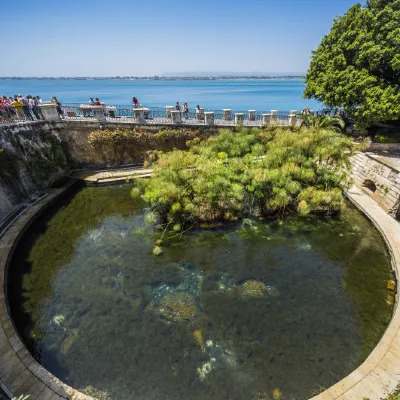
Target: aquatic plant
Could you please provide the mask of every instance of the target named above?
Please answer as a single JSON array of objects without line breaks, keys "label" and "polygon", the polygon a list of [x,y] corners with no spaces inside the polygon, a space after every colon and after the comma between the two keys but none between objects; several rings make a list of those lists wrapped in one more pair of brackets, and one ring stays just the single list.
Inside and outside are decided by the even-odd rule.
[{"label": "aquatic plant", "polygon": [[196,330],[193,332],[193,336],[196,342],[199,346],[202,352],[205,352],[205,346],[201,330]]},{"label": "aquatic plant", "polygon": [[182,292],[177,292],[179,293],[168,294],[161,298],[157,303],[151,302],[146,309],[155,311],[164,317],[168,319],[172,320],[176,322],[182,322],[190,320],[199,315],[199,310],[196,304],[195,296],[190,295]]},{"label": "aquatic plant", "polygon": [[158,214],[161,224],[168,229],[174,228],[177,232],[206,222],[225,221],[234,221],[247,215],[283,215],[289,211],[296,211],[302,216],[314,211],[340,210],[342,203],[342,187],[349,183],[349,157],[357,147],[352,140],[334,131],[325,129],[292,129],[275,127],[268,129],[242,129],[236,132],[221,130],[219,135],[200,142],[191,143],[189,151],[176,150],[161,156],[155,166],[152,180],[138,180],[136,189],[132,193],[133,198],[141,196],[150,206],[152,211]]},{"label": "aquatic plant", "polygon": [[243,295],[248,296],[262,297],[265,294],[266,288],[263,282],[258,281],[254,280],[249,280],[245,282],[244,282],[241,288]]},{"label": "aquatic plant", "polygon": [[111,398],[110,394],[105,390],[97,389],[92,386],[87,386],[87,387],[80,390],[81,392],[98,400],[110,400]]},{"label": "aquatic plant", "polygon": [[155,246],[153,250],[153,254],[156,256],[161,255],[162,253],[162,248],[159,246]]}]

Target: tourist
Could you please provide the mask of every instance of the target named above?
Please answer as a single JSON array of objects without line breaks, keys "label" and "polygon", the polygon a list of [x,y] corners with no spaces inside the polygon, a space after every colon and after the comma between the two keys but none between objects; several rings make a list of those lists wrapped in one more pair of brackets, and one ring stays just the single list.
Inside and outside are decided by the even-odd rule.
[{"label": "tourist", "polygon": [[11,104],[14,108],[16,112],[18,118],[21,119],[25,119],[24,116],[23,108],[23,104],[20,100],[19,102],[18,96],[15,96],[15,97]]},{"label": "tourist", "polygon": [[136,108],[137,108],[139,103],[137,98],[135,97],[132,98],[133,107]]},{"label": "tourist", "polygon": [[183,106],[183,115],[185,119],[188,119],[188,112],[189,112],[188,108],[188,104],[186,101]]},{"label": "tourist", "polygon": [[35,99],[30,94],[28,97],[27,95],[29,109],[32,116],[34,116],[36,120],[39,120],[40,118],[38,113],[37,112],[37,105]]},{"label": "tourist", "polygon": [[1,121],[5,121],[7,122],[9,118],[12,118],[15,114],[14,107],[11,106],[11,104],[8,99],[4,94],[1,98],[0,103],[0,119]]},{"label": "tourist", "polygon": [[38,96],[36,96],[36,101],[37,105],[39,105],[43,104],[43,103],[42,99]]},{"label": "tourist", "polygon": [[95,105],[95,103],[92,97],[91,99],[90,97],[89,101],[89,105]]},{"label": "tourist", "polygon": [[196,107],[196,119],[199,120],[201,119],[201,112],[200,107],[198,104]]},{"label": "tourist", "polygon": [[63,113],[61,106],[62,105],[58,100],[56,97],[57,96],[53,96],[51,100],[51,102],[55,103],[57,106],[57,111],[60,117],[63,117],[64,114]]},{"label": "tourist", "polygon": [[100,100],[98,99],[100,98],[96,98],[95,103],[93,103],[97,106],[100,106],[101,104]]},{"label": "tourist", "polygon": [[180,106],[179,102],[176,102],[175,110],[181,111],[179,110],[181,110],[181,106]]},{"label": "tourist", "polygon": [[30,111],[29,104],[29,100],[27,95],[24,99],[21,95],[19,95],[20,97],[19,101],[23,103],[23,112],[28,120],[33,121],[34,119]]}]

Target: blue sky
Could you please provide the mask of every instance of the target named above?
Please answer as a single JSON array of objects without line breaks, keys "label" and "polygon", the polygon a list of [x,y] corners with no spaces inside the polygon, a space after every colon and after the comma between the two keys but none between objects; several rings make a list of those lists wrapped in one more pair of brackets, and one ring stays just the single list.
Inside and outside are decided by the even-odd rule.
[{"label": "blue sky", "polygon": [[155,0],[78,0],[61,1],[57,0],[21,0],[17,1],[1,1],[0,22],[2,35],[0,76],[80,76],[151,75],[176,72],[241,72],[304,73],[308,67],[311,50],[317,47],[323,35],[329,32],[334,17],[345,13],[357,0],[185,0],[177,1]]}]

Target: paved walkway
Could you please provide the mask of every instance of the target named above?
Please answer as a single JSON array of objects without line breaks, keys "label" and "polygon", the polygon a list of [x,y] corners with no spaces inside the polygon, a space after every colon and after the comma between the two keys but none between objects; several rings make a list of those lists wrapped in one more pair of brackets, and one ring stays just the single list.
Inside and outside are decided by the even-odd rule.
[{"label": "paved walkway", "polygon": [[109,184],[115,182],[124,182],[128,180],[137,179],[135,178],[151,177],[152,173],[152,169],[148,168],[136,167],[130,168],[118,168],[106,170],[98,171],[87,171],[81,172],[75,175],[76,178],[84,179],[87,183],[92,184]]}]

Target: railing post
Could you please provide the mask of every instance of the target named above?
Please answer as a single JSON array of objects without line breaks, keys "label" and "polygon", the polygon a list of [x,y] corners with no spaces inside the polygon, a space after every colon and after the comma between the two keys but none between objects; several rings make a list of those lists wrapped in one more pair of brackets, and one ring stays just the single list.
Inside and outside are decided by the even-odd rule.
[{"label": "railing post", "polygon": [[289,125],[291,126],[295,126],[297,122],[297,110],[291,110],[289,116]]},{"label": "railing post", "polygon": [[214,113],[213,111],[211,112],[206,112],[204,113],[205,119],[205,124],[208,125],[214,125]]},{"label": "railing post", "polygon": [[144,114],[145,110],[144,108],[133,108],[134,118],[136,122],[145,122]]},{"label": "railing post", "polygon": [[235,125],[243,125],[244,123],[244,113],[235,113]]},{"label": "railing post", "polygon": [[248,120],[251,121],[255,121],[256,117],[256,110],[248,110]]},{"label": "railing post", "polygon": [[95,106],[91,106],[91,111],[92,109],[94,119],[99,120],[97,121],[104,122],[106,119],[104,109],[104,105],[93,105]]},{"label": "railing post", "polygon": [[262,125],[266,126],[270,125],[271,121],[271,114],[269,113],[266,113],[262,114]]},{"label": "railing post", "polygon": [[165,107],[166,113],[166,118],[171,118],[171,111],[175,110],[175,107],[173,106],[167,106]]},{"label": "railing post", "polygon": [[201,109],[196,109],[196,119],[199,120],[204,120],[204,108],[199,108]]},{"label": "railing post", "polygon": [[58,112],[57,109],[57,104],[53,102],[44,102],[38,106],[44,119],[50,121],[60,121],[60,117]]},{"label": "railing post", "polygon": [[278,110],[272,110],[270,111],[271,115],[271,121],[272,123],[276,123],[277,121]]},{"label": "railing post", "polygon": [[172,110],[170,111],[172,123],[181,123],[181,115],[179,110]]},{"label": "railing post", "polygon": [[223,109],[223,115],[222,119],[225,121],[231,121],[231,109]]}]

